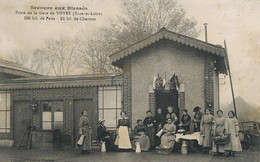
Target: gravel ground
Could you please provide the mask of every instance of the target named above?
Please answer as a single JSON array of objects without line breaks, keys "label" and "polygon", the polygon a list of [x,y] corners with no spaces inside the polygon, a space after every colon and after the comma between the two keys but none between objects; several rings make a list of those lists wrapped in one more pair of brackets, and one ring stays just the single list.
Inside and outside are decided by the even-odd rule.
[{"label": "gravel ground", "polygon": [[174,152],[169,155],[158,154],[154,151],[150,152],[134,153],[136,152],[110,152],[102,153],[98,151],[92,151],[88,154],[81,154],[80,150],[69,149],[63,150],[31,150],[21,149],[17,150],[16,148],[0,148],[0,161],[3,162],[11,161],[12,162],[25,162],[23,161],[45,162],[62,161],[67,162],[74,161],[72,162],[79,161],[90,161],[97,162],[101,161],[110,162],[147,162],[156,161],[161,162],[170,161],[193,162],[199,161],[200,162],[220,162],[224,161],[245,162],[243,161],[250,162],[260,162],[260,149],[252,148],[239,153],[234,157],[230,157],[214,156],[211,154],[191,153],[187,155],[182,155],[178,152]]}]

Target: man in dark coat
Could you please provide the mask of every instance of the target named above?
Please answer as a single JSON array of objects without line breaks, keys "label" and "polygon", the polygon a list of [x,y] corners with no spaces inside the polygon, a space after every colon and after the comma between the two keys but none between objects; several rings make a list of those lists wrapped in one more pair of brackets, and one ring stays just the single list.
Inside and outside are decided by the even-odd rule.
[{"label": "man in dark coat", "polygon": [[155,132],[155,123],[156,123],[155,119],[152,115],[151,110],[149,110],[145,113],[147,113],[147,116],[144,120],[143,124],[147,127],[147,131],[150,141],[151,145],[151,149],[153,149],[155,146],[154,138]]}]

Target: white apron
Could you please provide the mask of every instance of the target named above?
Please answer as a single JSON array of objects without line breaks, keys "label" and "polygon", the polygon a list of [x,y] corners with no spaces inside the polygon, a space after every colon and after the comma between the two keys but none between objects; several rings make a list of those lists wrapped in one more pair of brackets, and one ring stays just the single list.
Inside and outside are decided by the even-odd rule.
[{"label": "white apron", "polygon": [[131,145],[130,140],[128,128],[127,126],[120,126],[118,131],[118,135],[116,141],[115,140],[115,145],[118,145],[118,148],[121,149],[131,149]]}]

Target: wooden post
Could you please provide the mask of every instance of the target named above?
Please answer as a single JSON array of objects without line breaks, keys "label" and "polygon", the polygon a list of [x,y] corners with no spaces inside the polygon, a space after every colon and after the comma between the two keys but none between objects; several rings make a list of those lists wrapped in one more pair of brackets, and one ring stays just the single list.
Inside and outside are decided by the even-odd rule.
[{"label": "wooden post", "polygon": [[238,119],[238,115],[236,109],[236,105],[234,93],[232,79],[230,67],[228,55],[226,43],[225,39],[224,41],[225,51],[226,53],[227,67],[229,74],[230,83],[231,87],[232,97],[233,99],[234,111],[236,115],[237,120]]}]

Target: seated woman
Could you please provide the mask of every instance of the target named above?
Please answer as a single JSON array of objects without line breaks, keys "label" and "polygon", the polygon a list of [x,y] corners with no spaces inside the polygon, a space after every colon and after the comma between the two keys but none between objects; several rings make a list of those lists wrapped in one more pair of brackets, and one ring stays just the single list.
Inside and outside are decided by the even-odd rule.
[{"label": "seated woman", "polygon": [[150,146],[150,142],[149,138],[147,134],[147,128],[143,123],[141,119],[138,119],[137,122],[137,124],[134,129],[134,137],[132,141],[132,145],[134,150],[136,149],[136,142],[139,142],[140,143],[140,147],[142,151],[149,151]]},{"label": "seated woman", "polygon": [[109,151],[113,150],[114,146],[113,141],[111,137],[109,131],[108,133],[105,124],[104,126],[105,121],[104,119],[100,119],[99,121],[99,125],[97,129],[97,138],[100,143],[105,142],[106,150]]},{"label": "seated woman", "polygon": [[161,143],[160,147],[167,148],[173,148],[175,142],[175,138],[176,128],[175,124],[173,124],[173,122],[171,118],[168,118],[167,121],[168,122],[164,125],[163,130],[163,134],[161,138]]}]

